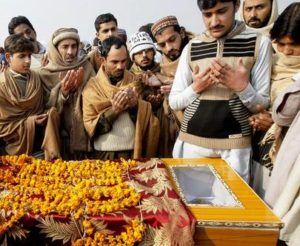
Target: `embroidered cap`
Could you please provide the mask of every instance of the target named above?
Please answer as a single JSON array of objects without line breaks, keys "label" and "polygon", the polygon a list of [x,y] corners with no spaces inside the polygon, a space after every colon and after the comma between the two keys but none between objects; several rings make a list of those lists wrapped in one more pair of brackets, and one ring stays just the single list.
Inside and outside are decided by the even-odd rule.
[{"label": "embroidered cap", "polygon": [[154,37],[157,33],[164,28],[168,27],[169,26],[174,26],[179,25],[177,18],[174,16],[167,16],[165,17],[160,19],[153,24],[151,28],[151,31]]}]

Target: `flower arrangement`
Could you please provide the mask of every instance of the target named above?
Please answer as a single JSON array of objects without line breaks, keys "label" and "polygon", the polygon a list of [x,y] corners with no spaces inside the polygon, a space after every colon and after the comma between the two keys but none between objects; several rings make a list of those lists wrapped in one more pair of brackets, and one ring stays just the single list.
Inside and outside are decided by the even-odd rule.
[{"label": "flower arrangement", "polygon": [[[5,217],[0,226],[0,235],[4,234],[10,228],[22,218],[26,214],[32,214],[44,216],[53,214],[62,215],[82,222],[84,230],[84,237],[73,242],[73,245],[132,245],[137,241],[141,241],[144,228],[143,223],[137,218],[133,219],[129,224],[125,226],[125,230],[118,235],[106,235],[96,230],[90,220],[90,217],[113,212],[138,205],[141,197],[123,178],[128,168],[138,165],[134,160],[125,160],[123,159],[119,162],[95,160],[71,161],[56,160],[52,162],[33,158],[26,155],[18,156],[4,156],[0,157],[0,207],[0,211],[4,211]],[[6,193],[1,196],[2,191]]]}]

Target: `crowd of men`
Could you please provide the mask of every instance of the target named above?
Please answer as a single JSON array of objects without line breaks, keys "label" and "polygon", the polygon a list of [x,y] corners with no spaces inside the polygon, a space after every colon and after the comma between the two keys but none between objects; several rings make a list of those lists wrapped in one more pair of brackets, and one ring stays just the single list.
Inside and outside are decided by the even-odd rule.
[{"label": "crowd of men", "polygon": [[[199,35],[189,32],[181,26],[175,16],[167,16],[143,26],[128,39],[125,30],[118,28],[118,22],[115,16],[109,13],[99,15],[95,21],[96,38],[92,48],[81,43],[78,31],[74,28],[60,28],[53,33],[47,49],[37,39],[37,33],[28,19],[23,16],[13,17],[8,25],[9,34],[4,43],[5,56],[0,66],[0,130],[1,154],[15,155],[24,153],[52,160],[58,158],[77,160],[89,158],[105,159],[159,157],[193,158],[202,157],[217,157],[226,160],[240,175],[247,183],[256,179],[251,172],[253,145],[253,132],[267,131],[273,123],[272,117],[269,111],[273,48],[270,36],[270,31],[278,16],[277,0],[221,0],[197,0],[206,30]],[[240,20],[234,18],[239,11]],[[257,159],[257,172],[261,160]]]}]

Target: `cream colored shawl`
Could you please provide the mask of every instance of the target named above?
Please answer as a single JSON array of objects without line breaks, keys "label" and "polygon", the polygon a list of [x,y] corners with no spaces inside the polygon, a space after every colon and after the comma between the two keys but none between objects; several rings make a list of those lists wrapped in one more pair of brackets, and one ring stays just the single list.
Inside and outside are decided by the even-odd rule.
[{"label": "cream colored shawl", "polygon": [[[273,59],[274,63],[272,67],[271,84],[271,107],[275,100],[288,86],[294,82],[293,78],[296,74],[300,72],[300,56],[288,56],[278,52],[276,45],[277,44],[273,45],[275,52]],[[275,139],[269,152],[269,155],[274,164],[284,136],[282,134],[282,127],[277,125],[278,124],[274,123],[273,124],[266,133],[260,144],[263,145],[271,139]]]},{"label": "cream colored shawl", "polygon": [[300,72],[300,56],[288,56],[281,53],[277,51],[275,44],[273,47],[275,48],[276,53],[273,58],[274,63],[272,68],[271,83],[271,103],[272,105],[274,101],[278,95],[279,94],[284,91],[287,87],[289,85],[293,82],[293,76]]},{"label": "cream colored shawl", "polygon": [[[136,76],[126,70],[125,71],[123,80],[119,81],[115,86],[111,84],[103,66],[102,65],[96,76],[90,79],[83,92],[83,119],[85,128],[90,137],[93,136],[99,119],[104,112],[111,108],[112,105],[110,100],[113,94],[122,88],[127,87],[132,87],[136,86],[137,82]],[[154,157],[156,152],[158,142],[159,130],[159,123],[157,118],[153,115],[152,111],[151,104],[139,99],[138,105],[134,149],[134,158],[147,157]]]}]

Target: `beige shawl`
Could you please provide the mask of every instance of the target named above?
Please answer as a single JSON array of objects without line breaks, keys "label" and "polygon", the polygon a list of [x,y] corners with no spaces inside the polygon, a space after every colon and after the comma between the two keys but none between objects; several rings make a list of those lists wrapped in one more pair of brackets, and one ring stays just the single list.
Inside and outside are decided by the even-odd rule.
[{"label": "beige shawl", "polygon": [[[131,73],[126,70],[124,76],[123,80],[119,81],[116,86],[112,85],[105,71],[104,65],[99,70],[96,77],[90,79],[83,92],[83,119],[85,128],[90,137],[94,136],[95,129],[101,115],[106,111],[111,108],[111,104],[110,99],[115,92],[124,87],[134,87],[136,84],[136,77]],[[159,123],[157,118],[153,115],[151,105],[143,100],[139,100],[138,105],[135,136],[134,151],[133,158],[150,157],[155,157],[158,142],[159,130]]]},{"label": "beige shawl", "polygon": [[160,64],[161,70],[161,72],[160,72],[162,75],[172,79],[174,79],[176,71],[178,66],[179,61],[179,57],[178,59],[174,61],[170,61],[164,54],[162,57],[162,59]]},{"label": "beige shawl", "polygon": [[[32,154],[35,135],[35,119],[36,115],[43,113],[44,106],[43,105],[43,89],[38,75],[32,71],[29,76],[25,97],[22,99],[20,91],[9,70],[8,69],[0,75],[0,105],[1,103],[0,112],[0,137],[3,138],[6,143],[6,150],[8,154],[13,155],[26,153],[27,154]],[[55,114],[55,109],[51,109],[48,113],[48,117],[44,140],[41,148],[45,150],[45,159],[52,159],[60,156],[58,131],[59,125],[59,118],[57,114]]]},{"label": "beige shawl", "polygon": [[[293,76],[300,72],[300,56],[287,56],[277,51],[276,45],[273,45],[276,54],[274,54],[274,63],[272,68],[271,83],[271,106],[273,104],[278,95],[282,93],[288,86],[294,82]],[[263,145],[271,139],[275,139],[269,152],[269,155],[273,163],[274,163],[284,137],[282,133],[282,127],[274,123],[269,129],[260,143],[260,145]]]},{"label": "beige shawl", "polygon": [[292,77],[296,74],[300,72],[300,56],[288,56],[281,53],[277,51],[276,45],[273,45],[274,49],[275,49],[276,53],[273,58],[274,63],[272,68],[271,83],[271,103],[273,104],[274,101],[278,95],[286,89],[288,85],[290,85],[293,81]]},{"label": "beige shawl", "polygon": [[[49,63],[39,71],[43,81],[42,82],[47,86],[45,87],[49,89],[49,93],[59,82],[58,75],[59,72],[67,72],[68,70],[75,69],[79,68],[81,66],[85,67],[87,63],[88,64],[90,65],[88,71],[85,71],[85,77],[87,77],[91,74],[93,70],[90,63],[87,62],[88,58],[87,56],[83,56],[79,57],[78,56],[72,64],[66,64],[63,60],[57,49],[53,44],[51,39],[48,45],[48,55]],[[95,75],[95,72],[93,72],[93,75]]]},{"label": "beige shawl", "polygon": [[[94,69],[88,60],[87,56],[78,57],[71,65],[64,63],[56,47],[50,41],[48,48],[49,64],[40,70],[41,79],[47,89],[47,103],[48,107],[55,106],[63,116],[63,120],[64,126],[68,132],[70,137],[70,148],[71,152],[76,151],[90,151],[91,149],[89,142],[89,139],[84,129],[82,111],[82,99],[81,94],[85,85],[90,78],[95,75]],[[65,73],[69,70],[78,68],[83,66],[84,74],[82,85],[74,93],[70,94],[67,102],[63,102],[60,97],[60,82],[59,75]]]},{"label": "beige shawl", "polygon": [[[183,117],[182,111],[173,112],[170,107],[167,99],[165,96],[162,106],[156,110],[155,114],[159,120],[160,124],[160,129],[159,144],[157,153],[156,157],[172,158],[172,153],[173,147],[179,132],[180,126],[180,121]],[[169,62],[168,58],[165,58],[164,75],[160,74],[159,71],[160,67],[159,64],[152,70],[155,74],[162,82],[167,79],[173,79],[176,71],[179,59],[174,62]],[[138,75],[144,72],[141,68],[133,64],[131,70],[133,73]],[[147,91],[148,91],[152,88],[143,84],[140,87],[143,94],[147,95]]]}]

